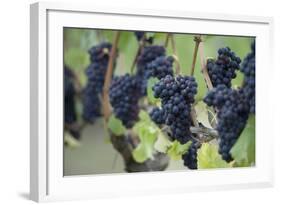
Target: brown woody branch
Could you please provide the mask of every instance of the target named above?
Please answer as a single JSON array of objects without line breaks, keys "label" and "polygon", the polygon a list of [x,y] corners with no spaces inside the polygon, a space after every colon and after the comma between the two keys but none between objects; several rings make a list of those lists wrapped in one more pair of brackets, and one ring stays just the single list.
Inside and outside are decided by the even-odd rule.
[{"label": "brown woody branch", "polygon": [[113,45],[111,50],[110,51],[109,61],[108,63],[103,90],[103,112],[105,121],[107,122],[111,113],[110,107],[109,96],[108,94],[111,81],[113,73],[113,68],[116,55],[117,47],[120,37],[120,31],[117,31],[115,34]]},{"label": "brown woody branch", "polygon": [[207,69],[206,64],[206,60],[204,56],[204,42],[201,42],[199,46],[200,61],[201,63],[201,71],[203,75],[205,81],[208,89],[210,90],[213,89],[213,86],[209,75]]}]

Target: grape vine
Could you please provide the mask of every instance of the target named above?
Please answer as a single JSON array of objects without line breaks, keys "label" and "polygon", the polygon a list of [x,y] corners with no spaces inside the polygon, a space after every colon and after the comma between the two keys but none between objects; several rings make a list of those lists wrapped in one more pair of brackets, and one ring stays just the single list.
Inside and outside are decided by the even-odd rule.
[{"label": "grape vine", "polygon": [[236,72],[240,67],[241,60],[238,56],[237,58],[236,54],[228,47],[224,48],[220,48],[218,51],[218,55],[217,60],[212,59],[208,59],[207,62],[207,70],[213,85],[215,87],[222,84],[226,85],[227,87],[231,87],[231,80],[235,78],[236,76]]}]

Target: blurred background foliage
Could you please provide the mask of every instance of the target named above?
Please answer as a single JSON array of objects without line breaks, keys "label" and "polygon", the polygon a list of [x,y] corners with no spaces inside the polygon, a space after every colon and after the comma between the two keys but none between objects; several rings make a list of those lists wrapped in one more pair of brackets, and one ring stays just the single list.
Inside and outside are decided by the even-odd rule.
[{"label": "blurred background foliage", "polygon": [[[86,78],[84,71],[90,63],[88,51],[91,47],[96,45],[101,42],[106,41],[113,42],[114,31],[110,30],[82,29],[80,28],[64,28],[64,60],[66,65],[67,65],[75,71],[79,77],[83,86],[86,82]],[[211,35],[203,35],[205,58],[217,58],[217,51],[219,48],[229,46],[242,60],[250,50],[250,45],[254,37],[227,36]],[[138,49],[138,43],[133,31],[122,31],[118,47],[118,56],[117,65],[115,71],[115,75],[123,74],[130,71],[131,66],[133,62]],[[190,72],[195,43],[194,40],[194,34],[174,34],[175,43],[182,74],[189,74]],[[197,80],[199,87],[199,92],[197,96],[197,101],[202,99],[207,90],[202,74],[201,75],[200,58],[198,54],[195,70],[195,77]],[[148,35],[154,35],[154,45],[164,45],[167,33],[148,33]],[[238,72],[237,78],[233,80],[233,86],[236,87],[241,85],[242,79],[242,75]],[[167,55],[173,55],[172,50],[171,43],[169,43],[167,49]]]}]

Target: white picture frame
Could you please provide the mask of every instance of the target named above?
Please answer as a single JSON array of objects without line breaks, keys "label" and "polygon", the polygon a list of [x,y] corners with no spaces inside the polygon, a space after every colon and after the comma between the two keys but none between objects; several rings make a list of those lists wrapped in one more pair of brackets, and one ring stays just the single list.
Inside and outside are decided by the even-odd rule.
[{"label": "white picture frame", "polygon": [[[194,191],[215,190],[258,187],[268,187],[273,185],[273,162],[272,158],[273,134],[270,128],[271,115],[266,108],[269,104],[267,88],[261,83],[271,78],[266,70],[272,68],[273,24],[273,19],[268,17],[260,17],[220,14],[172,11],[141,10],[134,8],[98,8],[94,5],[59,3],[43,3],[31,4],[30,23],[30,61],[31,67],[30,75],[31,79],[30,90],[31,125],[30,144],[30,198],[36,202],[59,200],[86,199],[105,197],[124,196],[148,194],[157,194]],[[256,77],[257,82],[256,111],[256,166],[252,168],[218,169],[214,170],[142,173],[63,177],[63,151],[63,105],[62,100],[63,60],[62,27],[75,27],[135,30],[146,30],[212,34],[235,35],[256,36],[256,62],[258,70]],[[146,181],[150,182],[148,187]]]}]

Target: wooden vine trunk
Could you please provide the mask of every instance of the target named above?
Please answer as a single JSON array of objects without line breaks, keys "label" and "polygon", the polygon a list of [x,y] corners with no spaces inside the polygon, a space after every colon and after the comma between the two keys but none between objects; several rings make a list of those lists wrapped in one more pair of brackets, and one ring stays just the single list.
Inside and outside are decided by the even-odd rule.
[{"label": "wooden vine trunk", "polygon": [[114,147],[122,156],[124,161],[125,167],[125,171],[128,172],[137,172],[158,171],[162,171],[166,169],[169,163],[169,158],[166,154],[160,153],[159,152],[155,154],[154,155],[154,159],[152,160],[150,159],[142,163],[139,163],[135,161],[132,155],[133,148],[131,144],[129,143],[128,142],[126,138],[121,136],[115,136],[111,134],[111,141]]}]

